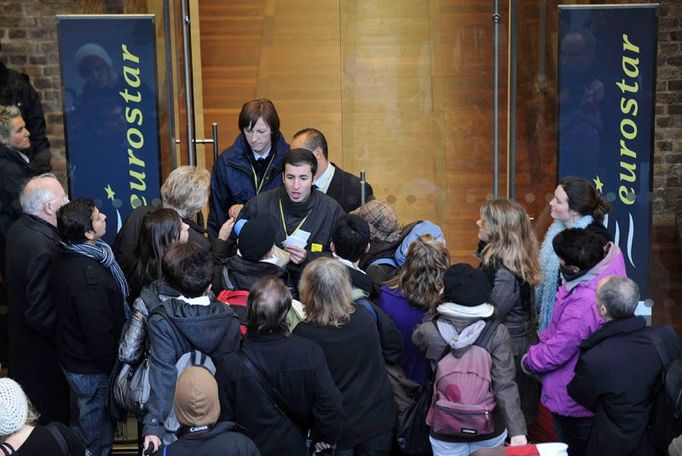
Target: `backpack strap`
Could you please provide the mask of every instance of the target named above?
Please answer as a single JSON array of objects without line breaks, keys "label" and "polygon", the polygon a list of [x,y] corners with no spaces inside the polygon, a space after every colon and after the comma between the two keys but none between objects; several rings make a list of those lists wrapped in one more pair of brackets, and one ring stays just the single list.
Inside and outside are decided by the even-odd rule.
[{"label": "backpack strap", "polygon": [[236,288],[232,281],[231,280],[229,273],[228,267],[225,265],[223,265],[221,274],[222,276],[224,288],[231,291],[235,290]]},{"label": "backpack strap", "polygon": [[647,331],[647,335],[652,342],[655,348],[659,358],[664,368],[669,362],[670,357],[665,347],[665,345],[660,335],[656,331],[652,329],[653,330]]},{"label": "backpack strap", "polygon": [[498,320],[491,319],[487,321],[485,326],[477,339],[474,343],[474,345],[479,346],[489,351],[488,347],[500,323]]},{"label": "backpack strap", "polygon": [[373,307],[371,302],[366,298],[356,298],[355,303],[361,306],[367,310],[374,321],[378,324],[378,316],[376,311]]},{"label": "backpack strap", "polygon": [[69,456],[71,453],[68,445],[60,430],[53,423],[49,423],[46,428],[51,434],[57,442],[62,454],[65,456]]},{"label": "backpack strap", "polygon": [[0,445],[0,449],[5,456],[10,456],[16,454],[16,451],[9,443],[5,442],[1,444]]},{"label": "backpack strap", "polygon": [[[652,328],[648,328],[645,330],[646,334],[653,344],[664,368],[672,359],[681,355],[682,351],[677,333],[668,325]],[[666,332],[670,334],[672,340],[676,341],[674,348],[666,345],[661,335],[661,332]],[[673,353],[669,352],[673,349]]]}]

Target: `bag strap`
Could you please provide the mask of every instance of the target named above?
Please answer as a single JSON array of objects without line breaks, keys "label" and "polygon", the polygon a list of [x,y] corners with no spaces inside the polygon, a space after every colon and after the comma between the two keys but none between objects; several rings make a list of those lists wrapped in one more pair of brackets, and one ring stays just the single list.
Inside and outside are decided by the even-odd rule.
[{"label": "bag strap", "polygon": [[261,370],[255,365],[244,348],[238,353],[244,365],[253,373],[260,384],[263,388],[270,399],[278,410],[294,424],[305,435],[308,433],[309,426],[294,413],[293,410],[281,393],[274,387],[263,374]]},{"label": "bag strap", "polygon": [[234,291],[236,287],[235,286],[231,280],[229,275],[229,271],[227,266],[223,264],[222,271],[222,278],[224,283],[224,288],[231,291]]},{"label": "bag strap", "polygon": [[71,455],[69,447],[67,443],[60,430],[53,423],[49,423],[46,428],[52,435],[56,441],[63,455],[67,456]]},{"label": "bag strap", "polygon": [[16,453],[16,451],[9,443],[3,442],[5,443],[0,444],[0,448],[5,456],[10,456]]},{"label": "bag strap", "polygon": [[378,316],[376,311],[373,307],[370,301],[366,298],[361,297],[356,299],[354,303],[358,304],[367,310],[371,316],[374,321],[378,324]]},{"label": "bag strap", "polygon": [[474,343],[474,345],[479,346],[487,350],[489,345],[492,338],[495,334],[500,322],[496,320],[488,320],[485,326],[477,339]]},{"label": "bag strap", "polygon": [[663,341],[660,335],[653,328],[646,332],[647,335],[652,342],[656,350],[658,356],[664,368],[670,361],[670,357]]}]

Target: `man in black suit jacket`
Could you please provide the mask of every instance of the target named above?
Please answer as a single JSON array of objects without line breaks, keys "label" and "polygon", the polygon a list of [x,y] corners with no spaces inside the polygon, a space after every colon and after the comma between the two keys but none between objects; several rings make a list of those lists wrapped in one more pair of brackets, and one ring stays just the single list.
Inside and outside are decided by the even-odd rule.
[{"label": "man in black suit jacket", "polygon": [[[343,170],[328,160],[328,147],[326,139],[319,130],[312,128],[307,128],[295,133],[291,143],[291,149],[302,148],[312,151],[317,160],[318,166],[313,180],[318,189],[334,199],[339,203],[346,213],[353,211],[362,205],[361,196],[361,180],[357,177]],[[370,184],[365,182],[365,202],[373,199],[373,190]]]}]

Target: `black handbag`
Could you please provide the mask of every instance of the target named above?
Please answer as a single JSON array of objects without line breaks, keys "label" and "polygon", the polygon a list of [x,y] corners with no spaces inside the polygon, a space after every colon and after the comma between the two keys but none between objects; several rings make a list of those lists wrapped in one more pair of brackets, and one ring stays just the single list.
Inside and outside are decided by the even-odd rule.
[{"label": "black handbag", "polygon": [[[406,414],[403,424],[397,429],[397,443],[403,454],[418,456],[428,456],[432,455],[431,445],[429,440],[430,428],[426,423],[426,417],[431,405],[433,393],[433,387],[435,376],[435,371],[428,362],[428,379],[426,383],[423,387],[416,401]],[[450,351],[450,347],[446,343],[446,346],[438,359],[442,359]],[[436,325],[435,319],[432,324]]]},{"label": "black handbag", "polygon": [[419,456],[422,455],[432,455],[429,437],[430,428],[426,423],[426,417],[431,404],[433,389],[433,384],[430,379],[423,387],[416,401],[406,414],[403,424],[397,431],[397,442],[403,454]]}]

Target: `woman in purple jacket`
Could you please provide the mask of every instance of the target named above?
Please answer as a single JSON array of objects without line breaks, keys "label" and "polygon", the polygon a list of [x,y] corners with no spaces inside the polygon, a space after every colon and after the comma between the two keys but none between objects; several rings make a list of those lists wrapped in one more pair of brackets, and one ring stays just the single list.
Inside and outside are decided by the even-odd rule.
[{"label": "woman in purple jacket", "polygon": [[589,438],[593,414],[573,400],[567,393],[567,384],[572,380],[579,355],[580,344],[599,328],[603,323],[595,304],[595,291],[597,283],[601,278],[612,275],[625,276],[625,266],[622,253],[616,244],[610,243],[604,248],[599,238],[587,230],[572,228],[557,234],[553,241],[553,247],[560,260],[562,283],[556,295],[556,301],[551,320],[545,331],[540,334],[540,342],[530,347],[521,364],[524,371],[541,376],[542,386],[541,403],[552,412],[559,440],[569,445],[569,456],[583,455]]},{"label": "woman in purple jacket", "polygon": [[421,324],[426,312],[440,303],[441,299],[440,292],[443,286],[443,276],[449,265],[449,253],[443,242],[436,239],[430,235],[424,235],[413,241],[408,250],[405,264],[395,277],[382,286],[379,298],[379,305],[391,318],[395,323],[403,337],[404,349],[400,364],[407,377],[421,384],[425,383],[427,379],[427,361],[423,354],[412,342],[412,334],[416,326]]}]

